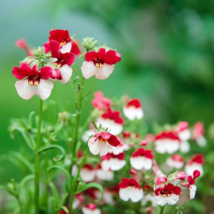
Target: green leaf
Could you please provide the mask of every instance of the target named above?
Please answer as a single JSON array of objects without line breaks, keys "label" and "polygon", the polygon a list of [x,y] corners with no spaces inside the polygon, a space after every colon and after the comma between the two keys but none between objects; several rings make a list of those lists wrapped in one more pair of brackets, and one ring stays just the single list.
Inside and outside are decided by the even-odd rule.
[{"label": "green leaf", "polygon": [[35,114],[35,112],[33,111],[31,112],[30,113],[28,119],[28,125],[29,129],[32,129],[33,127],[33,117]]},{"label": "green leaf", "polygon": [[21,190],[26,188],[23,186],[30,180],[35,178],[35,175],[33,174],[29,174],[31,175],[28,175],[22,179],[18,186],[18,192],[19,194]]},{"label": "green leaf", "polygon": [[9,154],[17,159],[21,162],[29,169],[32,174],[34,171],[33,165],[23,156],[19,153],[17,152],[11,151]]},{"label": "green leaf", "polygon": [[54,207],[54,211],[56,211],[61,207],[59,205],[60,199],[57,189],[55,186],[56,185],[52,182],[50,182],[49,185],[50,186],[53,198]]},{"label": "green leaf", "polygon": [[90,188],[95,188],[99,189],[101,193],[101,197],[95,201],[97,202],[101,201],[101,200],[103,196],[104,191],[102,186],[100,184],[93,182],[91,183],[86,184],[84,187],[83,187],[79,189],[75,192],[75,195],[84,191]]},{"label": "green leaf", "polygon": [[64,124],[63,123],[62,121],[57,127],[56,129],[52,134],[51,132],[51,136],[54,136],[55,137],[62,128]]},{"label": "green leaf", "polygon": [[49,145],[45,147],[40,149],[38,152],[40,153],[46,151],[53,149],[57,149],[61,151],[62,155],[61,157],[57,159],[55,158],[52,159],[57,162],[63,160],[65,157],[66,153],[63,147],[62,147],[58,145]]},{"label": "green leaf", "polygon": [[66,214],[70,213],[69,212],[69,211],[67,207],[63,206],[60,208],[66,212]]},{"label": "green leaf", "polygon": [[17,119],[18,123],[19,121],[20,123],[26,132],[28,131],[28,127],[27,126],[21,119]]},{"label": "green leaf", "polygon": [[67,186],[70,193],[71,187],[71,176],[69,172],[64,168],[63,167],[58,165],[55,165],[50,167],[49,166],[48,171],[54,170],[52,169],[57,169],[61,171],[66,175],[66,179],[68,183],[68,186]]},{"label": "green leaf", "polygon": [[0,189],[3,189],[13,196],[16,197],[16,193],[14,192],[12,192],[14,191],[9,188],[2,186],[0,186]]}]

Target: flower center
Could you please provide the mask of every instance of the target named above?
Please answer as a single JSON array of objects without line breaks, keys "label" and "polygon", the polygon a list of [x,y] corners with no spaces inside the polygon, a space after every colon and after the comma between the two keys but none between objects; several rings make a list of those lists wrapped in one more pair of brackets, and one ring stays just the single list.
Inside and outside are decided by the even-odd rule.
[{"label": "flower center", "polygon": [[99,137],[99,139],[101,142],[105,142],[106,144],[107,140],[102,138],[103,137]]},{"label": "flower center", "polygon": [[93,60],[95,66],[98,68],[103,68],[104,64],[104,63],[96,58]]},{"label": "flower center", "polygon": [[164,197],[168,197],[171,196],[172,192],[168,190],[163,190],[159,193]]},{"label": "flower center", "polygon": [[62,42],[59,44],[62,45],[62,46],[66,44],[66,41]]},{"label": "flower center", "polygon": [[34,76],[29,76],[28,79],[28,84],[31,86],[38,86],[40,82],[41,77],[38,75]]}]

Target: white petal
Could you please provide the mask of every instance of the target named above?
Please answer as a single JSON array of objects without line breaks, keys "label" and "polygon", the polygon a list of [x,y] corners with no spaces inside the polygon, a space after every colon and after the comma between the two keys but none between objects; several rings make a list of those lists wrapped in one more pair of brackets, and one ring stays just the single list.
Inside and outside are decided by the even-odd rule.
[{"label": "white petal", "polygon": [[53,88],[53,83],[47,80],[45,80],[41,79],[39,85],[37,86],[31,86],[28,84],[28,80],[21,80],[16,82],[15,86],[18,93],[20,97],[27,100],[31,98],[33,95],[37,95],[43,100],[47,99],[50,95]]},{"label": "white petal", "polygon": [[82,136],[83,143],[84,141],[85,143],[88,142],[90,136],[94,135],[95,133],[95,131],[93,130],[88,130],[84,132]]},{"label": "white petal", "polygon": [[62,84],[63,83],[64,84],[68,82],[72,74],[72,68],[66,64],[64,65],[60,68],[58,69],[60,70],[62,79],[60,80]]},{"label": "white petal", "polygon": [[186,171],[187,176],[190,175],[192,176],[194,171],[197,170],[199,170],[201,174],[202,177],[203,173],[203,168],[201,164],[194,163],[192,164],[186,164],[185,169],[185,173]]},{"label": "white petal", "polygon": [[144,157],[131,157],[130,160],[131,166],[135,169],[140,170],[144,168],[147,170],[151,169],[152,165],[152,160]]},{"label": "white petal", "polygon": [[185,153],[189,152],[190,148],[190,146],[188,142],[186,141],[181,141],[180,146],[180,151],[184,153]]},{"label": "white petal", "polygon": [[206,140],[202,135],[201,137],[196,140],[199,146],[203,147],[206,146],[207,141]]},{"label": "white petal", "polygon": [[94,75],[95,75],[96,71],[96,67],[95,67],[93,62],[91,60],[90,62],[84,61],[81,67],[82,73],[85,79],[88,79]]},{"label": "white petal", "polygon": [[110,159],[110,169],[114,171],[118,171],[119,170],[125,166],[126,162],[125,160],[120,160],[115,158],[111,158],[113,159]]},{"label": "white petal", "polygon": [[120,198],[125,201],[128,201],[130,197],[129,194],[129,189],[127,188],[120,188],[119,193]]},{"label": "white petal", "polygon": [[178,133],[179,138],[183,141],[186,141],[190,139],[191,137],[191,133],[189,129],[186,129]]},{"label": "white petal", "polygon": [[143,198],[141,202],[142,205],[146,205],[147,202],[150,201],[152,206],[153,207],[157,206],[156,200],[155,199],[155,195],[153,194],[146,194]]},{"label": "white petal", "polygon": [[171,196],[165,198],[167,198],[167,202],[169,205],[173,205],[177,203],[179,199],[179,195],[173,194],[171,194]]},{"label": "white petal", "polygon": [[101,211],[98,209],[96,209],[92,210],[85,207],[82,208],[83,214],[101,214]]},{"label": "white petal", "polygon": [[64,45],[62,47],[60,51],[60,52],[64,54],[65,53],[69,53],[71,50],[72,46],[72,42],[69,42]]},{"label": "white petal", "polygon": [[103,160],[101,163],[102,169],[107,170],[111,169],[111,164],[110,160]]},{"label": "white petal", "polygon": [[168,166],[169,166],[173,168],[179,169],[183,167],[184,163],[181,161],[176,161],[171,158],[168,158],[166,162]]},{"label": "white petal", "polygon": [[89,182],[93,180],[94,180],[95,176],[95,171],[93,170],[89,170],[85,168],[82,168],[80,172],[80,175],[83,181],[85,182]]},{"label": "white petal", "polygon": [[196,198],[195,197],[196,192],[197,188],[196,185],[190,185],[189,192],[190,190],[190,199]]},{"label": "white petal", "polygon": [[96,138],[95,137],[91,137],[88,142],[89,149],[91,153],[95,155],[99,154],[100,150],[99,144],[97,140],[95,140]]},{"label": "white petal", "polygon": [[138,108],[128,107],[129,108],[125,107],[124,106],[123,111],[125,116],[130,120],[134,120],[135,118],[140,119],[143,117],[143,112],[142,108]]},{"label": "white petal", "polygon": [[72,205],[73,209],[76,209],[80,203],[80,201],[75,198],[73,202],[73,207]]},{"label": "white petal", "polygon": [[114,176],[114,173],[112,171],[99,169],[100,170],[96,170],[96,175],[98,179],[103,180],[112,180]]},{"label": "white petal", "polygon": [[158,205],[163,206],[167,203],[167,197],[163,197],[161,194],[157,196],[155,194],[155,198]]},{"label": "white petal", "polygon": [[111,65],[104,63],[103,67],[101,68],[97,68],[96,71],[95,75],[97,79],[104,79],[108,78],[113,71],[114,70],[114,66],[112,65]]},{"label": "white petal", "polygon": [[129,188],[130,190],[130,198],[134,203],[140,201],[143,197],[143,190],[141,189],[131,187]]}]

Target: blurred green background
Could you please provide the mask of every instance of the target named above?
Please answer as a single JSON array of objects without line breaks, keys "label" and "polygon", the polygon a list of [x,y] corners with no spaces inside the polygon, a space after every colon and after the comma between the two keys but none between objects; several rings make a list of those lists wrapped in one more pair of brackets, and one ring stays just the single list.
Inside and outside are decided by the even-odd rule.
[{"label": "blurred green background", "polygon": [[[214,4],[212,0],[201,1],[185,0],[168,0],[163,1],[153,0],[101,0],[97,1],[91,0],[45,0],[9,0],[0,2],[0,71],[1,77],[0,92],[1,108],[0,113],[1,117],[0,130],[0,155],[10,150],[17,150],[21,143],[18,137],[14,140],[10,138],[8,130],[10,118],[18,118],[27,117],[32,110],[38,111],[39,99],[34,97],[28,101],[23,100],[18,96],[14,86],[16,80],[11,73],[13,66],[18,66],[20,61],[25,57],[25,53],[13,45],[18,38],[25,38],[31,47],[41,46],[48,38],[50,28],[57,29],[68,29],[71,35],[75,34],[77,39],[81,41],[85,37],[93,37],[98,40],[100,45],[106,44],[122,54],[122,62],[116,65],[113,74],[105,81],[96,81],[95,90],[102,90],[107,97],[119,97],[127,93],[130,97],[138,97],[142,100],[146,120],[150,123],[155,121],[160,124],[169,123],[175,123],[181,120],[186,120],[192,125],[199,120],[203,121],[207,130],[214,120]],[[74,98],[69,84],[64,85],[56,83],[50,99],[57,100],[57,106],[54,111],[53,121],[57,120],[57,112],[67,110],[71,111]],[[14,174],[15,167],[7,164],[8,168],[0,171],[0,183],[6,183]],[[88,105],[84,105],[85,110],[83,121],[91,107],[92,93],[88,99]],[[85,87],[89,89],[95,79],[91,78]],[[79,68],[82,63],[78,60],[74,67]],[[18,180],[20,173],[15,173]]]}]

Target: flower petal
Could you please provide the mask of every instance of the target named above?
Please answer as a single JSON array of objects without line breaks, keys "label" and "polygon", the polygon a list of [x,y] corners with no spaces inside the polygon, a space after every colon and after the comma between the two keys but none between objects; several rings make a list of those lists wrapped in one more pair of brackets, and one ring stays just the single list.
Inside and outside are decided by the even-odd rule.
[{"label": "flower petal", "polygon": [[66,43],[66,44],[62,46],[61,51],[60,49],[61,53],[65,54],[63,53],[69,53],[70,52],[72,47],[72,43],[70,42]]},{"label": "flower petal", "polygon": [[95,75],[97,79],[104,79],[108,78],[113,71],[114,70],[114,66],[113,65],[109,65],[105,63],[104,64],[102,68],[97,68],[96,71]]},{"label": "flower petal", "polygon": [[95,67],[93,62],[91,60],[90,62],[84,61],[81,67],[82,73],[84,77],[84,78],[88,79],[94,75],[95,75],[96,71],[96,67]]},{"label": "flower petal", "polygon": [[68,82],[72,74],[72,68],[66,64],[62,66],[59,70],[60,70],[62,79],[60,81],[64,84]]}]

